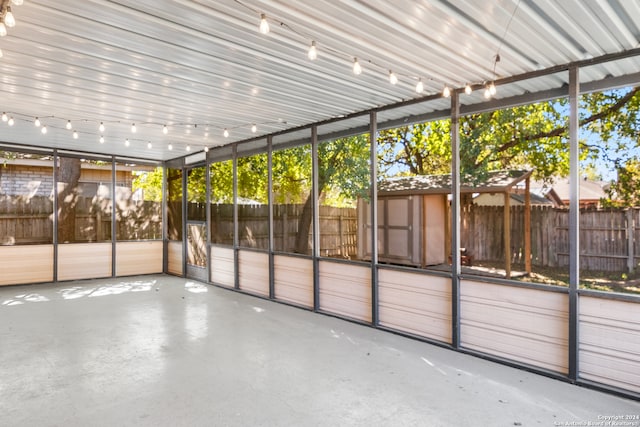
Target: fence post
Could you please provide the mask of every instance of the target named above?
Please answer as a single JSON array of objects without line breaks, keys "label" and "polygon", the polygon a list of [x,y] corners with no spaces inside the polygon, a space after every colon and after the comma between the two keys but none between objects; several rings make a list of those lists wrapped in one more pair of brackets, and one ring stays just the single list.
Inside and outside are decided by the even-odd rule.
[{"label": "fence post", "polygon": [[629,207],[626,211],[626,226],[628,253],[628,257],[627,264],[629,273],[633,273],[635,268],[634,240],[635,229],[635,225],[633,219],[633,209]]}]

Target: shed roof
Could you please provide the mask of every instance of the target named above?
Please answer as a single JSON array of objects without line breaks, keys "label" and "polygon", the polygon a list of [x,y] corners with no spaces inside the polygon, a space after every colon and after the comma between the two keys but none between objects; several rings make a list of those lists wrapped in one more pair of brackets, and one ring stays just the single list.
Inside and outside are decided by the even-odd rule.
[{"label": "shed roof", "polygon": [[[383,195],[439,194],[447,194],[451,193],[451,174],[445,174],[443,175],[422,175],[392,178],[380,182],[378,186],[378,194]],[[489,172],[485,178],[479,181],[474,181],[472,177],[462,178],[460,193],[476,193],[509,192],[515,185],[529,177],[533,171],[521,170],[503,170]]]}]

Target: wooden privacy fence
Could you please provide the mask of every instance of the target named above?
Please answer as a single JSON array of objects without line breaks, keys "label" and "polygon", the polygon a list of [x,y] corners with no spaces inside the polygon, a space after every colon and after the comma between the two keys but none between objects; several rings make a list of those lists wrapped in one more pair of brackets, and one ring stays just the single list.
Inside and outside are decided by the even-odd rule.
[{"label": "wooden privacy fence", "polygon": [[[640,260],[640,208],[628,209],[584,209],[580,211],[580,268],[584,270],[613,272],[630,271],[634,270]],[[569,265],[569,213],[567,209],[559,209],[548,206],[533,206],[531,212],[531,243],[532,265],[544,267],[565,267]],[[467,205],[462,208],[461,233],[461,243],[472,255],[474,260],[489,261],[504,261],[503,216],[503,207]],[[513,263],[524,263],[524,206],[512,206],[510,211],[511,219],[511,258]]]},{"label": "wooden privacy fence", "polygon": [[[49,197],[43,196],[26,197],[22,196],[11,196],[1,195],[0,200],[0,245],[39,243],[51,243],[53,239],[53,202]],[[162,219],[160,202],[121,200],[116,202],[116,238],[122,240],[137,240],[158,239],[162,238]],[[79,197],[75,206],[74,241],[79,242],[106,241],[111,240],[111,200],[88,197]]]}]

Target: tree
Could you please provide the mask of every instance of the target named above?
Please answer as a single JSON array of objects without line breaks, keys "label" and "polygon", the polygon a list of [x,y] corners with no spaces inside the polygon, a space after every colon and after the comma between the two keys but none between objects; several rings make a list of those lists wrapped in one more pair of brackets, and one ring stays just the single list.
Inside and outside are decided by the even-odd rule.
[{"label": "tree", "polygon": [[58,189],[57,193],[58,201],[58,228],[57,226],[58,240],[60,243],[75,242],[76,207],[79,198],[78,191],[78,185],[81,169],[81,159],[72,157],[59,157],[57,174],[58,178]]},{"label": "tree", "polygon": [[631,158],[624,165],[618,168],[617,172],[618,174],[617,179],[607,190],[609,199],[604,201],[605,206],[620,207],[627,207],[640,206],[640,159],[636,158]]}]

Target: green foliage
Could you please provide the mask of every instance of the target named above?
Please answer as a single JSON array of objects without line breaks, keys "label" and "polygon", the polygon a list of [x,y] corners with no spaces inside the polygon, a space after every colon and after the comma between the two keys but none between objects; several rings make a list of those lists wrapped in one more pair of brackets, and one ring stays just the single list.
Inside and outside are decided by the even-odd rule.
[{"label": "green foliage", "polygon": [[153,201],[158,202],[162,201],[162,187],[163,171],[161,167],[157,167],[152,171],[133,171],[132,190],[133,192],[142,191],[143,196],[145,201]]},{"label": "green foliage", "polygon": [[274,151],[272,160],[273,170],[273,183],[274,203],[279,204],[290,204],[288,203],[300,204],[304,203],[311,192],[312,180],[312,170],[311,145],[304,145],[287,149]]},{"label": "green foliage", "polygon": [[262,204],[267,204],[268,200],[268,158],[266,152],[248,157],[242,157],[237,160],[238,168],[238,198],[246,202],[256,202]]},{"label": "green foliage", "polygon": [[322,204],[337,207],[355,207],[358,196],[369,199],[370,177],[369,155],[370,147],[368,134],[362,134],[352,137],[342,138],[321,143],[318,147],[319,191]]},{"label": "green foliage", "polygon": [[636,158],[631,158],[624,165],[618,168],[618,180],[612,184],[607,191],[608,195],[608,199],[604,200],[603,205],[611,207],[629,207],[640,206],[640,159]]},{"label": "green foliage", "polygon": [[233,160],[228,160],[210,164],[210,181],[211,195],[210,197],[211,203],[226,204],[233,204]]}]

